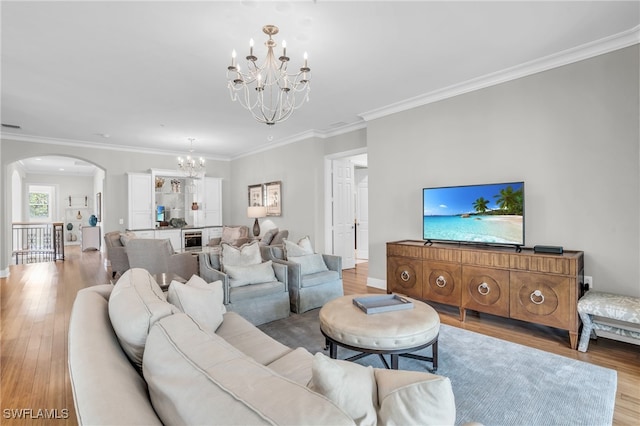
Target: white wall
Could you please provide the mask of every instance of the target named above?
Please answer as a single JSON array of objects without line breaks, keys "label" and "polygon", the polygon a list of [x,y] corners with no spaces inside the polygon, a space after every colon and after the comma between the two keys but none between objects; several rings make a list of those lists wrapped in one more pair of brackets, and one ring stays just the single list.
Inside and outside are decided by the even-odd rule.
[{"label": "white wall", "polygon": [[282,216],[260,219],[261,232],[273,227],[290,230],[289,239],[296,240],[309,235],[317,251],[324,251],[325,211],[325,180],[324,157],[336,153],[366,147],[366,130],[359,130],[347,134],[325,139],[313,138],[233,160],[230,189],[232,202],[231,217],[236,224],[252,225],[253,221],[245,216],[248,203],[247,186],[272,181],[282,181]]},{"label": "white wall", "polygon": [[370,205],[370,277],[381,279],[386,277],[386,241],[421,238],[421,189],[426,186],[490,183],[525,180],[525,245],[556,245],[585,252],[585,274],[593,276],[595,289],[640,296],[639,263],[640,254],[639,97],[639,58],[637,45],[632,47],[376,120],[368,124],[368,142]]}]

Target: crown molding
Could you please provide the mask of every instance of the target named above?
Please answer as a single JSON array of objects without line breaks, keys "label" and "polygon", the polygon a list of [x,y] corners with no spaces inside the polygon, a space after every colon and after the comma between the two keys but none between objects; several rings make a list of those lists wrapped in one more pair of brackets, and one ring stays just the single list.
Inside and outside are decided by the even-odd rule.
[{"label": "crown molding", "polygon": [[[146,154],[178,156],[182,153],[167,150],[147,149],[131,146],[109,144],[91,141],[81,141],[68,139],[44,137],[31,135],[25,135],[13,133],[0,132],[0,139],[12,140],[22,142],[38,143],[52,145],[59,145],[85,148],[89,147],[95,149],[99,149],[123,152],[130,152]],[[203,154],[202,157],[208,160],[223,161],[231,161],[228,157],[207,156]]]},{"label": "crown molding", "polygon": [[389,115],[432,103],[466,93],[517,79],[590,58],[640,43],[640,25],[629,30],[566,50],[505,69],[421,95],[380,108],[359,114],[366,122]]},{"label": "crown molding", "polygon": [[362,129],[367,127],[366,122],[359,120],[353,123],[348,124],[325,131],[314,129],[299,133],[276,142],[267,144],[257,149],[253,149],[250,151],[246,151],[232,158],[232,160],[238,159],[255,154],[270,150],[274,148],[283,146],[298,142],[315,137],[316,138],[324,139]]}]

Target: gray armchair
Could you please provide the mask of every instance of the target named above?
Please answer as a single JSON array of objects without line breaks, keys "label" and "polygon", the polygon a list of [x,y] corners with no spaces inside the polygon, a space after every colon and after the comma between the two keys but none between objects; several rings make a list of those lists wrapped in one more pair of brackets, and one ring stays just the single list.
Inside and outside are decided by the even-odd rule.
[{"label": "gray armchair", "polygon": [[106,250],[106,255],[111,265],[112,273],[112,278],[115,278],[117,274],[121,274],[130,269],[129,262],[126,250],[121,241],[121,233],[118,231],[105,233],[104,238]]},{"label": "gray armchair", "polygon": [[153,239],[133,238],[127,244],[126,249],[129,262],[131,268],[143,268],[153,275],[161,273],[173,273],[187,280],[193,275],[198,273],[198,269],[197,258],[190,253],[175,253],[173,248],[169,239]]},{"label": "gray armchair", "polygon": [[224,297],[224,304],[228,310],[238,313],[253,324],[257,325],[288,317],[289,313],[289,298],[287,266],[273,262],[272,267],[277,281],[257,283],[236,287],[231,286],[231,277],[220,270],[220,254],[208,252],[199,254],[200,275],[205,281],[210,282],[219,280],[223,281]]},{"label": "gray armchair", "polygon": [[286,265],[287,269],[289,286],[290,308],[292,312],[302,313],[315,308],[321,307],[327,302],[343,295],[344,294],[342,278],[342,258],[336,255],[322,254],[322,257],[328,269],[327,271],[316,272],[306,275],[302,275],[302,265],[284,259],[285,255],[283,248],[279,246],[274,247],[264,246],[261,249],[261,253],[264,260],[271,260],[275,263]]}]

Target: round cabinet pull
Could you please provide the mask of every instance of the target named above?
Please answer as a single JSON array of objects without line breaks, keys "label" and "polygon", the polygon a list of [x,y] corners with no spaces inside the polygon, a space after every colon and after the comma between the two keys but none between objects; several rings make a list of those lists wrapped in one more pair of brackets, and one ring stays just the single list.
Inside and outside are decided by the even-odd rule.
[{"label": "round cabinet pull", "polygon": [[486,295],[490,293],[490,288],[488,284],[484,282],[478,286],[478,292],[482,295]]},{"label": "round cabinet pull", "polygon": [[436,278],[435,283],[438,287],[443,288],[447,285],[447,282],[445,278],[441,275]]},{"label": "round cabinet pull", "polygon": [[540,290],[536,290],[530,294],[530,299],[534,304],[539,305],[543,303],[545,299],[544,296]]},{"label": "round cabinet pull", "polygon": [[404,270],[406,271],[402,271],[401,275],[400,273],[400,278],[405,282],[409,281],[411,277],[408,271]]}]

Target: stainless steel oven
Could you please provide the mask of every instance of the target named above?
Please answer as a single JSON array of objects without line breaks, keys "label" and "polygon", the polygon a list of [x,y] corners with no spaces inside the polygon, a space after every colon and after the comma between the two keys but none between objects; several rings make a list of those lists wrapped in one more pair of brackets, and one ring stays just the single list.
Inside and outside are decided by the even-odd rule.
[{"label": "stainless steel oven", "polygon": [[190,230],[183,230],[183,245],[185,250],[197,250],[202,248],[202,230],[196,229]]}]

